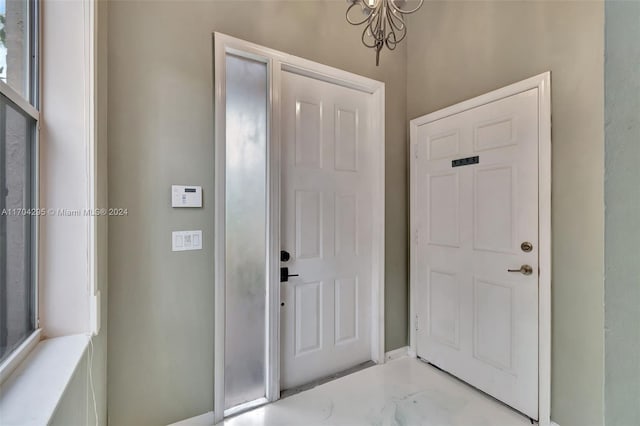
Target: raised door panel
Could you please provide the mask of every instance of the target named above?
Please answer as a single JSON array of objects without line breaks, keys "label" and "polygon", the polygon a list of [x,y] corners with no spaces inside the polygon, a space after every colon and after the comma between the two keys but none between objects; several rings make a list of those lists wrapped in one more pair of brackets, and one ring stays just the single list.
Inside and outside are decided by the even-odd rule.
[{"label": "raised door panel", "polygon": [[514,250],[516,239],[515,231],[517,218],[515,217],[517,210],[515,192],[516,185],[515,178],[515,165],[505,165],[488,168],[479,168],[474,170],[474,249],[479,250],[485,250],[509,253]]},{"label": "raised door panel", "polygon": [[300,166],[314,168],[322,168],[322,103],[318,101],[313,102],[307,101],[297,100],[295,107],[295,162],[296,166]]},{"label": "raised door panel", "polygon": [[323,230],[322,211],[322,194],[317,191],[301,191],[299,190],[295,192],[295,218],[296,240],[296,258],[303,259],[316,258],[321,257],[322,237]]},{"label": "raised door panel", "polygon": [[459,128],[442,133],[427,137],[427,141],[428,145],[427,150],[429,160],[433,160],[444,159],[458,154],[460,146],[460,135]]},{"label": "raised door panel", "polygon": [[513,294],[511,286],[476,278],[474,282],[473,295],[474,326],[473,331],[473,356],[477,359],[503,370],[512,370],[513,340]]},{"label": "raised door panel", "polygon": [[342,278],[335,280],[335,342],[337,345],[346,344],[358,339],[359,303],[359,297],[358,280],[356,276],[353,278]]},{"label": "raised door panel", "polygon": [[357,172],[358,170],[358,152],[359,138],[358,123],[359,119],[357,110],[350,110],[342,107],[336,106],[335,111],[335,144],[334,153],[335,170]]},{"label": "raised door panel", "polygon": [[459,220],[460,216],[459,207],[459,180],[457,172],[429,175],[427,179],[428,201],[428,229],[429,243],[435,245],[440,245],[456,247],[459,245]]},{"label": "raised door panel", "polygon": [[309,283],[297,284],[294,291],[295,295],[295,356],[300,356],[312,352],[318,351],[322,349],[323,304],[322,295],[322,282],[311,282]]},{"label": "raised door panel", "polygon": [[357,219],[358,215],[357,198],[356,194],[336,194],[335,201],[335,251],[336,255],[353,255],[357,254],[358,238],[358,226]]},{"label": "raised door panel", "polygon": [[474,131],[474,145],[475,151],[481,151],[499,148],[517,144],[517,137],[515,117],[507,117],[505,118],[498,118],[483,122],[475,126]]},{"label": "raised door panel", "polygon": [[460,289],[458,280],[455,273],[432,270],[429,273],[429,289],[428,326],[431,337],[443,343],[456,349],[459,349],[460,309]]}]

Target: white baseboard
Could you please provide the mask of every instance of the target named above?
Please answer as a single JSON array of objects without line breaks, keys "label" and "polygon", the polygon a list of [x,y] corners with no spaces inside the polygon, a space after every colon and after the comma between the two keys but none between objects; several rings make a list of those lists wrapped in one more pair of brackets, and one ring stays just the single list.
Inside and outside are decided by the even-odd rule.
[{"label": "white baseboard", "polygon": [[552,421],[551,421],[550,425],[553,426],[559,426],[556,422]]},{"label": "white baseboard", "polygon": [[204,414],[170,424],[169,426],[210,426],[214,425],[214,415],[213,410]]},{"label": "white baseboard", "polygon": [[409,356],[409,349],[408,345],[403,347],[399,348],[385,353],[385,361],[389,361]]}]

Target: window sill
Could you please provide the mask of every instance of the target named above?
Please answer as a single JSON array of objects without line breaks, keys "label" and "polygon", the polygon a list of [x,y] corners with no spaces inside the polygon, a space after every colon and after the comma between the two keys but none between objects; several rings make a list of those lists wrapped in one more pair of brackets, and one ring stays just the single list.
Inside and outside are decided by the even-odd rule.
[{"label": "window sill", "polygon": [[54,413],[69,383],[89,344],[91,338],[87,335],[81,334],[42,340],[0,387],[0,425],[41,425],[48,424]]}]

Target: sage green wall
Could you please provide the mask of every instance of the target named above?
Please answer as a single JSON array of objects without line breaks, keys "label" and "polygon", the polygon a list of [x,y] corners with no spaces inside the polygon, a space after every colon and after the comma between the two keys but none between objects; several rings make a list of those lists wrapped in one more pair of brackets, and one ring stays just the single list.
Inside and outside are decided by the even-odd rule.
[{"label": "sage green wall", "polygon": [[638,268],[640,259],[640,167],[640,71],[640,1],[611,1],[607,0],[605,8],[606,21],[605,76],[605,244],[605,421],[607,426],[640,425],[640,324],[640,275]]},{"label": "sage green wall", "polygon": [[[212,32],[217,31],[386,82],[386,348],[390,350],[407,344],[407,189],[406,150],[406,44],[391,53],[384,51],[379,69],[375,67],[374,53],[360,44],[360,30],[344,22],[345,1],[111,1],[109,19],[109,206],[128,208],[128,216],[109,219],[109,304],[108,393],[110,425],[165,424],[213,410],[213,155]],[[205,203],[203,209],[170,209],[170,184],[202,184]],[[203,229],[203,251],[171,253],[170,236],[171,230]]]},{"label": "sage green wall", "polygon": [[552,296],[552,419],[562,426],[594,426],[603,424],[603,256],[603,196],[603,167],[604,163],[603,118],[604,93],[603,89],[604,9],[602,2],[528,1],[511,2],[497,1],[430,1],[417,13],[409,18],[407,98],[407,112],[410,119],[549,70],[552,74],[553,155],[552,178],[553,269]]}]

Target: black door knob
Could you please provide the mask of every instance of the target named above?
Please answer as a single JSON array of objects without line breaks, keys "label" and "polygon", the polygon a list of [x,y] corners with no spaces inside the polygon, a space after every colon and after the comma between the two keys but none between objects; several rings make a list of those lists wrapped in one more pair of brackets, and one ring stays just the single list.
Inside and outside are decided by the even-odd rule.
[{"label": "black door knob", "polygon": [[285,251],[286,250],[281,250],[280,254],[280,258],[282,262],[286,262],[290,260],[290,256],[289,252]]}]

